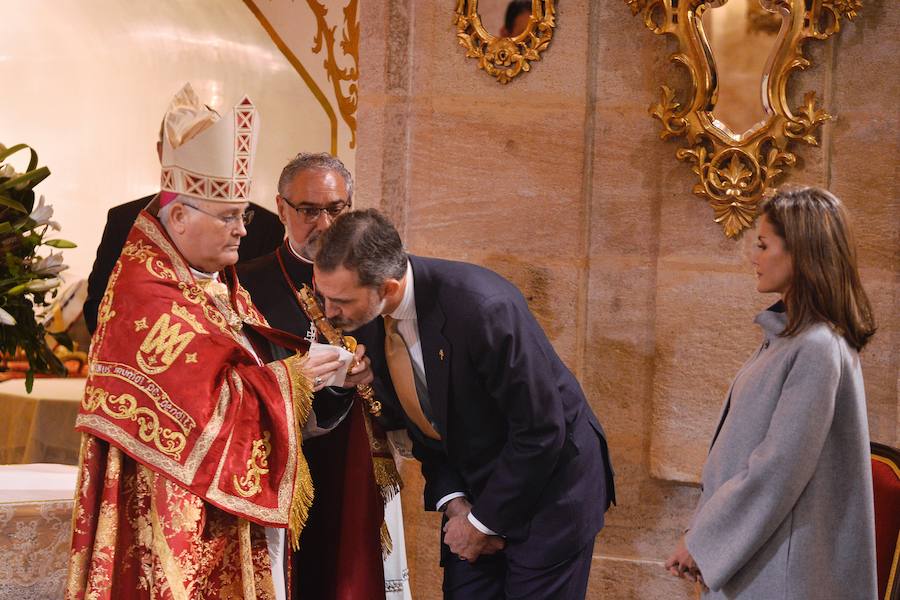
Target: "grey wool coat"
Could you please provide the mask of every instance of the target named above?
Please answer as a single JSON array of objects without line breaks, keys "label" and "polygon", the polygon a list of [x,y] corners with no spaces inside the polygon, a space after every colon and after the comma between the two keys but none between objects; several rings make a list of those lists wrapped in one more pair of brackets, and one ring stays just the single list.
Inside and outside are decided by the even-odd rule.
[{"label": "grey wool coat", "polygon": [[863,380],[858,355],[829,325],[818,323],[791,337],[779,337],[787,322],[780,302],[755,318],[764,331],[762,345],[734,377],[702,475],[702,493],[685,540],[710,590],[703,598],[778,600],[873,600],[876,596],[874,516],[869,440]]}]

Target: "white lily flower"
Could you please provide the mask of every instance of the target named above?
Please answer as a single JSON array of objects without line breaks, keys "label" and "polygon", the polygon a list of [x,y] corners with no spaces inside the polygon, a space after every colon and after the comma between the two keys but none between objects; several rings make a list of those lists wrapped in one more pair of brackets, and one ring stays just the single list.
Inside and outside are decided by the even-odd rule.
[{"label": "white lily flower", "polygon": [[0,308],[0,324],[7,325],[16,325],[16,321],[14,317],[4,309]]},{"label": "white lily flower", "polygon": [[56,222],[50,220],[53,214],[53,208],[50,204],[45,205],[45,200],[43,195],[41,195],[37,204],[30,215],[30,218],[36,222],[36,226],[40,226],[49,224],[53,229],[57,231],[61,229],[60,225]]},{"label": "white lily flower", "polygon": [[26,289],[31,292],[45,292],[55,288],[61,284],[61,279],[54,277],[47,279],[37,279],[33,280],[26,285]]},{"label": "white lily flower", "polygon": [[7,178],[11,179],[19,175],[10,164],[3,164],[0,168],[0,177]]},{"label": "white lily flower", "polygon": [[47,275],[57,275],[69,267],[62,262],[63,258],[61,253],[51,253],[48,257],[42,258],[35,263],[33,265],[31,270],[36,274]]}]

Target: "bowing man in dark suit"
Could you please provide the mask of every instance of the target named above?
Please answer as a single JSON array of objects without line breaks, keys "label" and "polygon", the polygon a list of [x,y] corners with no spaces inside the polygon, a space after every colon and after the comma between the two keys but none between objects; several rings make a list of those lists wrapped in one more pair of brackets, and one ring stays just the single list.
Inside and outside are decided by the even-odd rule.
[{"label": "bowing man in dark suit", "polygon": [[[83,310],[88,331],[93,334],[97,326],[97,318],[99,306],[106,289],[109,278],[139,213],[153,200],[156,193],[145,197],[115,206],[109,210],[106,223],[88,281],[88,293]],[[279,246],[284,236],[284,228],[277,216],[270,211],[250,201],[247,212],[253,212],[252,220],[246,225],[247,235],[242,238],[239,248],[239,261],[249,260],[269,253]],[[157,143],[157,154],[161,159],[163,130],[161,124],[159,141]]]},{"label": "bowing man in dark suit", "polygon": [[386,406],[403,414],[425,479],[425,509],[445,511],[442,541],[445,598],[462,599],[500,598],[561,599],[585,597],[595,537],[603,525],[605,512],[615,495],[604,433],[575,378],[558,357],[518,290],[501,276],[475,265],[407,255],[393,225],[375,210],[344,213],[321,237],[314,270],[317,289],[334,324],[350,332],[375,319],[375,339],[365,339],[375,378],[376,394]]}]

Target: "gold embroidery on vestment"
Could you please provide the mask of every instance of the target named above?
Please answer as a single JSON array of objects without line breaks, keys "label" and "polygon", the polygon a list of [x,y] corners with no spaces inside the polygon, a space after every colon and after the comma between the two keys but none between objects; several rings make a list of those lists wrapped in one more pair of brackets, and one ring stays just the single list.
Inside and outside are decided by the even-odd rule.
[{"label": "gold embroidery on vestment", "polygon": [[177,316],[188,323],[194,330],[197,334],[206,334],[210,333],[206,329],[193,314],[190,313],[186,307],[181,306],[174,302],[173,302],[171,311],[173,315]]},{"label": "gold embroidery on vestment", "polygon": [[[225,447],[207,493],[209,499],[227,510],[239,512],[262,522],[283,526],[290,525],[293,506],[292,499],[305,503],[307,513],[312,501],[313,488],[307,464],[299,444],[299,430],[302,423],[290,418],[286,420],[288,447],[284,450],[287,454],[284,473],[296,473],[294,479],[286,475],[281,478],[277,494],[277,508],[265,508],[239,496],[224,492],[219,486],[225,464],[225,458],[229,455],[232,439],[232,434],[227,438]],[[312,404],[312,393],[294,398],[292,390],[291,380],[282,360],[264,365],[273,372],[279,385],[280,396],[288,415],[308,414]],[[230,374],[237,394],[238,402],[242,393],[242,384],[237,373],[231,370]],[[300,530],[305,522],[305,513],[303,513]],[[295,408],[294,403],[300,404],[299,413]],[[227,383],[223,383],[223,389],[228,388]],[[295,486],[301,486],[299,494]]]},{"label": "gold embroidery on vestment", "polygon": [[145,407],[138,406],[137,398],[129,394],[111,395],[104,389],[87,385],[82,402],[82,407],[85,411],[94,412],[100,407],[106,414],[116,419],[136,421],[139,425],[138,434],[141,439],[146,442],[151,442],[162,452],[180,461],[180,455],[186,444],[186,437],[182,434],[160,426],[159,419],[155,412]]},{"label": "gold embroidery on vestment", "polygon": [[[177,322],[170,325],[171,320],[168,313],[163,313],[157,320],[140,346],[136,356],[136,360],[141,369],[151,374],[158,374],[168,369],[196,335],[195,333],[188,331],[181,334],[181,323]],[[157,360],[162,362],[162,366],[156,366]]]},{"label": "gold embroidery on vestment", "polygon": [[[197,439],[184,464],[178,462],[147,447],[115,425],[103,418],[90,414],[80,414],[76,421],[76,425],[87,427],[120,445],[141,462],[167,473],[175,480],[187,486],[192,484],[198,468],[207,455],[210,447],[221,431],[226,414],[230,406],[231,397],[230,386],[224,381],[220,388],[217,405],[206,426]],[[192,430],[196,425],[192,418],[172,403],[168,397],[150,378],[127,367],[116,363],[105,363],[98,366],[105,375],[121,378],[141,388],[157,402],[157,407],[161,410],[179,411]],[[131,377],[120,374],[124,371],[135,377],[144,378],[137,382]],[[161,400],[151,394],[147,389],[153,390],[162,395]],[[166,412],[177,420],[178,415]],[[96,445],[96,438],[91,438]],[[117,368],[111,370],[110,365]]]},{"label": "gold embroidery on vestment", "polygon": [[195,420],[185,411],[171,400],[169,396],[150,376],[126,364],[103,361],[95,361],[91,366],[91,377],[113,377],[129,383],[147,395],[154,403],[157,409],[178,423],[185,434],[189,434],[196,426]]},{"label": "gold embroidery on vestment", "polygon": [[256,598],[255,581],[250,532],[250,522],[244,519],[238,519],[238,525],[239,547],[241,567],[243,593],[245,598]]},{"label": "gold embroidery on vestment", "polygon": [[263,490],[260,484],[261,476],[269,472],[267,460],[272,448],[270,441],[271,435],[269,431],[264,431],[262,438],[254,441],[252,445],[251,455],[246,464],[248,470],[246,474],[239,479],[237,475],[233,475],[233,484],[237,493],[246,498],[254,496]]},{"label": "gold embroidery on vestment", "polygon": [[172,550],[169,545],[161,524],[159,509],[157,505],[157,494],[151,491],[150,498],[151,502],[150,511],[150,516],[152,527],[152,550],[158,559],[164,575],[164,584],[167,584],[174,600],[189,600],[189,596],[184,584],[185,578],[180,566]]},{"label": "gold embroidery on vestment", "polygon": [[127,243],[123,248],[121,255],[143,264],[150,274],[159,279],[176,280],[175,273],[169,268],[165,264],[152,249],[141,240]]},{"label": "gold embroidery on vestment", "polygon": [[93,361],[94,357],[98,354],[103,342],[107,325],[110,320],[116,316],[116,312],[112,308],[114,300],[114,290],[118,279],[122,269],[122,263],[120,258],[115,264],[109,279],[108,285],[100,304],[98,311],[97,329],[93,338],[89,351],[89,364]]}]

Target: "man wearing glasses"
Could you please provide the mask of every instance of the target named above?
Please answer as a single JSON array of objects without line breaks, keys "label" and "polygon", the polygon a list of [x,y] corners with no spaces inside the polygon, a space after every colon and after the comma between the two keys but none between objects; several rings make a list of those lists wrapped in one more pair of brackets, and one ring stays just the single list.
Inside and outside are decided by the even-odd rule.
[{"label": "man wearing glasses", "polygon": [[[83,309],[84,317],[88,332],[92,335],[97,327],[97,312],[111,273],[125,243],[128,234],[141,211],[155,198],[156,194],[148,196],[112,207],[108,212],[107,219],[88,281],[88,292]],[[285,232],[278,218],[270,211],[250,201],[247,213],[253,212],[252,225],[249,219],[245,222],[247,232],[241,241],[239,252],[239,261],[247,261],[272,252],[279,244]],[[158,157],[162,160],[163,128],[161,123],[156,149]]]},{"label": "man wearing glasses", "polygon": [[326,153],[300,153],[285,166],[279,178],[276,200],[277,214],[287,233],[286,239],[274,252],[240,265],[237,271],[242,285],[249,291],[254,302],[273,327],[310,339],[315,338],[315,331],[297,301],[296,293],[304,284],[312,286],[312,250],[322,232],[328,228],[336,217],[352,207],[353,182],[350,173],[339,159]]},{"label": "man wearing glasses", "polygon": [[[394,548],[383,564],[379,540],[381,520],[377,515],[355,512],[363,504],[358,500],[342,505],[348,489],[359,482],[361,465],[369,464],[367,457],[353,454],[354,424],[349,415],[356,385],[372,381],[369,361],[361,344],[357,350],[357,359],[365,366],[358,375],[351,372],[341,387],[330,387],[316,393],[311,418],[320,429],[312,431],[308,422],[303,447],[317,493],[299,551],[295,553],[292,574],[294,591],[302,598],[331,599],[344,597],[401,599],[410,598],[406,573],[406,562],[399,493],[385,507],[385,517]],[[253,303],[263,314],[271,326],[311,341],[323,341],[298,300],[298,292],[304,285],[314,287],[312,258],[319,236],[330,227],[334,219],[352,208],[353,178],[340,159],[326,153],[300,153],[285,166],[278,180],[277,213],[288,234],[283,244],[272,253],[238,265],[237,272],[241,285],[250,292]],[[352,541],[347,544],[338,543],[343,538],[342,527]]]},{"label": "man wearing glasses", "polygon": [[[290,546],[296,547],[315,494],[301,443],[315,392],[344,365],[331,355],[310,356],[302,341],[268,328],[244,289],[221,279],[238,259],[238,248],[252,214],[247,211],[260,115],[246,96],[224,116],[204,105],[188,84],[172,99],[164,121],[160,195],[136,217],[98,309],[98,328],[92,342],[89,374],[76,426],[83,436],[66,598],[215,598],[228,597],[289,599],[287,561]],[[274,358],[268,348],[273,338],[300,349]]]}]

